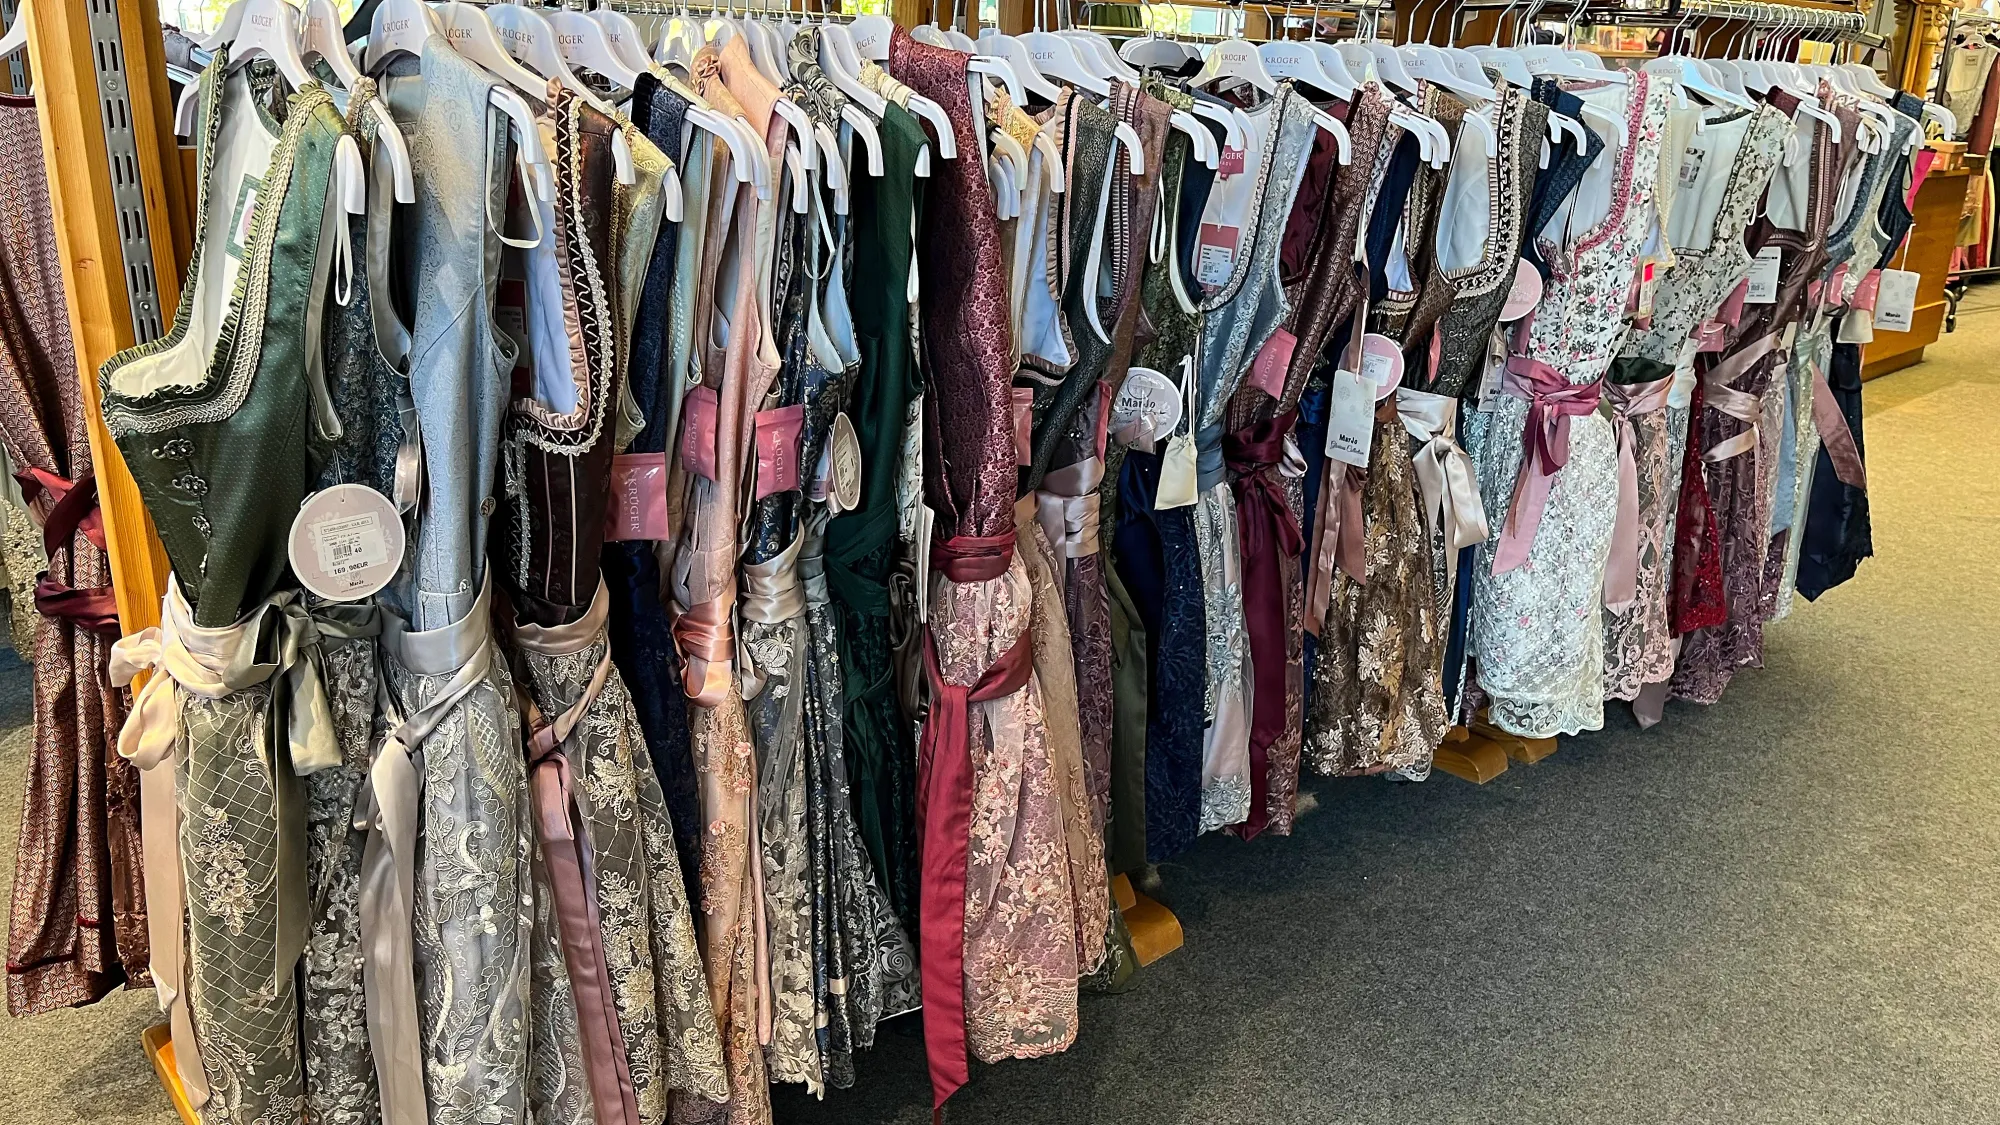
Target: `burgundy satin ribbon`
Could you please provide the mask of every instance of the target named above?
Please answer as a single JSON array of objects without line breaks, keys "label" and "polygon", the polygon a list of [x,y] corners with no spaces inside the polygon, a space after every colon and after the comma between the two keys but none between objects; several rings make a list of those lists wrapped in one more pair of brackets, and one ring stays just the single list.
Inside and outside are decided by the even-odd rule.
[{"label": "burgundy satin ribbon", "polygon": [[[935,1111],[967,1080],[963,969],[966,880],[973,774],[969,745],[971,704],[1008,697],[1026,685],[1033,667],[1031,634],[1024,632],[971,687],[946,683],[932,638],[925,635],[925,659],[932,700],[919,743],[916,816],[921,844],[920,892],[921,944],[920,969],[925,1010],[923,1023]],[[977,581],[966,578],[947,570],[952,581]]]},{"label": "burgundy satin ribbon", "polygon": [[1559,371],[1545,363],[1520,356],[1510,357],[1502,389],[1529,402],[1523,433],[1523,459],[1510,510],[1496,549],[1492,571],[1495,575],[1510,571],[1527,560],[1557,474],[1568,462],[1571,419],[1595,411],[1600,395],[1600,383],[1572,384]]},{"label": "burgundy satin ribbon", "polygon": [[1303,536],[1275,474],[1285,457],[1285,436],[1291,432],[1298,416],[1295,409],[1222,438],[1226,464],[1235,475],[1232,486],[1237,502],[1244,610],[1253,671],[1253,704],[1249,746],[1251,791],[1250,817],[1234,831],[1245,840],[1255,837],[1268,823],[1266,796],[1269,748],[1283,735],[1286,721],[1287,635],[1285,616],[1286,592],[1280,558],[1298,556],[1304,548]]},{"label": "burgundy satin ribbon", "polygon": [[[70,546],[74,534],[80,530],[100,551],[107,547],[94,475],[88,472],[74,482],[46,470],[30,468],[14,474],[30,504],[43,492],[51,497],[52,505],[42,524],[45,554],[52,559],[56,551]],[[36,610],[44,616],[69,619],[81,627],[116,638],[121,633],[114,587],[109,585],[78,589],[50,578],[45,571],[38,579],[34,593]]]},{"label": "burgundy satin ribbon", "polygon": [[581,814],[575,803],[569,764],[561,745],[605,685],[611,665],[609,647],[581,698],[551,724],[523,691],[520,696],[522,712],[531,732],[528,744],[529,777],[535,816],[577,1014],[581,1051],[598,1125],[640,1125],[640,1117],[606,963],[598,905],[591,887],[589,843],[580,826]]},{"label": "burgundy satin ribbon", "polygon": [[931,566],[955,582],[968,582],[989,580],[1005,574],[1011,562],[1016,539],[1015,533],[987,537],[959,536],[933,542],[931,550]]},{"label": "burgundy satin ribbon", "polygon": [[1619,487],[1616,517],[1604,585],[1603,604],[1613,612],[1622,614],[1636,599],[1640,503],[1636,459],[1636,432],[1632,419],[1640,415],[1664,410],[1675,379],[1668,377],[1640,384],[1607,384],[1603,390],[1611,405],[1619,460]]}]

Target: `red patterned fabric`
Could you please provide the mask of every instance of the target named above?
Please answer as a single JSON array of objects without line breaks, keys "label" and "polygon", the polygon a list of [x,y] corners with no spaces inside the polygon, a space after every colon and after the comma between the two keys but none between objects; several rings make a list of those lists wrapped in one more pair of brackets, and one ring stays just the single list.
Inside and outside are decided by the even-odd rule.
[{"label": "red patterned fabric", "polygon": [[[1677,636],[1697,629],[1719,625],[1727,621],[1727,605],[1724,596],[1718,526],[1705,483],[1700,440],[1687,441],[1675,533],[1673,582],[1670,606],[1672,629]],[[1695,383],[1689,417],[1703,418],[1704,394],[1699,382]]]},{"label": "red patterned fabric", "polygon": [[110,687],[103,674],[112,639],[88,627],[102,622],[110,585],[109,563],[92,534],[100,522],[77,510],[94,492],[91,459],[32,98],[0,97],[0,145],[11,157],[0,165],[0,435],[36,516],[50,532],[48,566],[38,585],[39,624],[34,637],[14,641],[34,667],[35,745],[29,769],[14,881],[8,951],[8,1010],[17,1016],[91,1002],[123,983],[144,984],[149,953],[141,876],[136,773],[114,750],[125,713],[123,693]]}]

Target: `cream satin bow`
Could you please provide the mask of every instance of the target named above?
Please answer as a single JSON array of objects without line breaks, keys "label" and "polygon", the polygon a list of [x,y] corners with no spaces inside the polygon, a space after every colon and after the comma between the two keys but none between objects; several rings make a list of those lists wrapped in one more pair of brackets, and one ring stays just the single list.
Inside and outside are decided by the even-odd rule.
[{"label": "cream satin bow", "polygon": [[1443,534],[1447,583],[1454,583],[1459,554],[1462,548],[1484,542],[1489,536],[1489,526],[1470,456],[1455,441],[1458,399],[1400,387],[1397,392],[1397,412],[1407,432],[1423,444],[1412,457],[1424,506],[1423,511],[1432,534]]}]

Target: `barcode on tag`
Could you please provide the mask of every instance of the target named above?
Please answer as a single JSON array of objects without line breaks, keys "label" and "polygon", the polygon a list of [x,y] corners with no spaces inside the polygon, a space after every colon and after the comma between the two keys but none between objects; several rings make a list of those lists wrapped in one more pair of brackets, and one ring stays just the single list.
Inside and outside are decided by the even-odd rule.
[{"label": "barcode on tag", "polygon": [[1707,153],[1703,148],[1691,146],[1685,150],[1677,181],[1679,189],[1692,189],[1700,177]]},{"label": "barcode on tag", "polygon": [[1747,288],[1744,300],[1745,304],[1768,304],[1776,302],[1782,251],[1779,247],[1769,246],[1759,251],[1755,257],[1747,278]]},{"label": "barcode on tag", "polygon": [[321,568],[329,576],[342,577],[362,569],[379,565],[388,560],[387,543],[376,513],[368,512],[356,516],[325,520],[311,524],[311,534]]},{"label": "barcode on tag", "polygon": [[1227,283],[1232,276],[1241,231],[1241,227],[1202,223],[1199,229],[1195,277],[1204,286],[1219,287]]}]

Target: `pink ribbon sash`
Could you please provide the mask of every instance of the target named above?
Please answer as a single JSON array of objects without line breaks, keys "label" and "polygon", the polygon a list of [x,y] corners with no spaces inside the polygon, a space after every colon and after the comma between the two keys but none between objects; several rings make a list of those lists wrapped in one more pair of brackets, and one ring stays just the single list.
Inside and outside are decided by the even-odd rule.
[{"label": "pink ribbon sash", "polygon": [[1527,560],[1557,474],[1568,462],[1571,419],[1595,411],[1600,395],[1600,383],[1570,384],[1560,371],[1544,363],[1521,356],[1510,357],[1502,390],[1529,402],[1523,433],[1523,461],[1508,517],[1496,549],[1492,571],[1495,575],[1511,571]]},{"label": "pink ribbon sash", "polygon": [[1778,337],[1773,333],[1760,338],[1718,363],[1703,375],[1702,382],[1707,406],[1746,424],[1744,430],[1717,443],[1703,454],[1705,462],[1715,463],[1755,450],[1758,446],[1761,403],[1758,397],[1733,388],[1729,384],[1766,356],[1778,350]]},{"label": "pink ribbon sash", "polygon": [[1612,408],[1619,460],[1618,506],[1603,594],[1604,605],[1614,613],[1623,613],[1635,602],[1638,564],[1640,503],[1636,457],[1636,431],[1632,419],[1639,415],[1659,412],[1665,408],[1675,379],[1669,377],[1638,384],[1606,384],[1605,391]]}]

